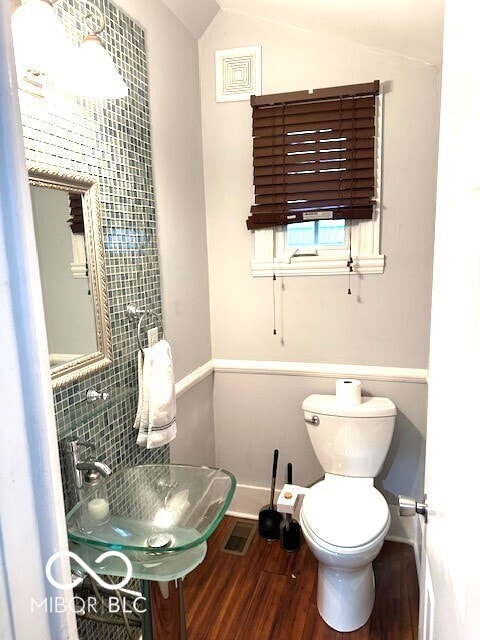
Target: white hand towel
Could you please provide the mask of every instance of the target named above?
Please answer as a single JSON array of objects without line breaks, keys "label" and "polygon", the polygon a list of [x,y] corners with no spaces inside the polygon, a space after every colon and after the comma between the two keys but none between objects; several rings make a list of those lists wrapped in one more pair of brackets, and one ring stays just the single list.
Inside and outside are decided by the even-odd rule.
[{"label": "white hand towel", "polygon": [[148,435],[147,448],[153,448],[162,446],[173,440],[177,435],[176,418],[176,402],[173,364],[170,344],[166,341],[161,339],[151,350],[151,358],[149,401]]},{"label": "white hand towel", "polygon": [[134,424],[134,429],[139,429],[140,427],[142,407],[143,407],[143,355],[141,351],[138,351],[137,359],[138,377],[138,388],[139,392],[138,401],[138,406]]},{"label": "white hand towel", "polygon": [[143,447],[147,447],[148,423],[148,412],[145,416],[145,410],[148,409],[148,400],[146,400],[145,392],[144,373],[144,354],[139,350],[137,363],[138,365],[138,385],[139,389],[138,406],[134,424],[134,428],[138,430],[137,444]]},{"label": "white hand towel", "polygon": [[137,414],[139,433],[136,443],[149,449],[165,445],[176,437],[177,430],[176,425],[176,404],[173,365],[170,346],[167,341],[161,340],[155,345],[144,350],[142,378],[141,408],[139,396],[139,408]]}]

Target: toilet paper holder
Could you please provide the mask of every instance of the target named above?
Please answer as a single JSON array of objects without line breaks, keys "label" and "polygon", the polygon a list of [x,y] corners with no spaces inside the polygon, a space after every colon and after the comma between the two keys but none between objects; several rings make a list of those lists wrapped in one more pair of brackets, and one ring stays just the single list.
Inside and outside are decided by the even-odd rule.
[{"label": "toilet paper holder", "polygon": [[299,496],[304,495],[309,491],[309,488],[298,485],[286,484],[283,487],[277,500],[277,510],[283,513],[289,514],[293,514],[296,507]]}]

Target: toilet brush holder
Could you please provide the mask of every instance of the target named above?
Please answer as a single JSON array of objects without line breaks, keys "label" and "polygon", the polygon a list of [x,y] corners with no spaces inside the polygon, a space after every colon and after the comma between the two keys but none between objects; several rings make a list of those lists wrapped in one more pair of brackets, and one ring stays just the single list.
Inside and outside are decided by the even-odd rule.
[{"label": "toilet brush holder", "polygon": [[258,526],[259,535],[269,541],[275,541],[280,539],[280,524],[282,521],[283,517],[277,510],[274,504],[275,485],[279,451],[276,448],[274,452],[273,462],[271,488],[270,503],[267,508],[261,509],[259,513]]},{"label": "toilet brush holder", "polygon": [[[301,542],[301,528],[299,523],[293,519],[291,513],[287,512],[286,515],[286,522],[282,524],[280,532],[280,543],[283,550],[287,552],[295,552],[300,548]],[[287,479],[288,485],[292,486],[292,464],[288,462],[287,469]],[[286,495],[290,495],[288,491]]]},{"label": "toilet brush holder", "polygon": [[287,552],[293,552],[298,551],[301,545],[301,528],[299,523],[295,520],[293,520],[289,514],[287,514],[285,523],[281,525],[280,538],[281,549]]}]

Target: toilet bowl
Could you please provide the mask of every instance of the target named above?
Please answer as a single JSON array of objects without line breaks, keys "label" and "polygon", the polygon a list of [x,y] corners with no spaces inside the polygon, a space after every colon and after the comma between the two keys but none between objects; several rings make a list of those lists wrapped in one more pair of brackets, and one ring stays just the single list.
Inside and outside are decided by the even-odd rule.
[{"label": "toilet bowl", "polygon": [[374,486],[374,479],[381,470],[391,442],[396,414],[396,406],[388,398],[362,397],[358,404],[342,406],[334,396],[314,394],[305,399],[303,406],[306,428],[316,455],[325,472],[325,478],[307,490],[300,512],[300,523],[308,546],[318,561],[318,579],[317,602],[319,614],[330,627],[341,632],[352,632],[364,625],[372,612],[375,595],[375,586],[372,562],[379,553],[390,526],[390,512],[384,497]]},{"label": "toilet bowl", "polygon": [[319,562],[318,569],[317,606],[321,616],[326,623],[337,631],[348,632],[363,626],[370,616],[374,604],[375,590],[372,562],[379,553],[390,526],[390,513],[385,499],[373,486],[373,481],[365,483],[365,479],[347,478],[327,474],[325,479],[312,487],[305,496],[300,515],[300,522],[307,545]]}]

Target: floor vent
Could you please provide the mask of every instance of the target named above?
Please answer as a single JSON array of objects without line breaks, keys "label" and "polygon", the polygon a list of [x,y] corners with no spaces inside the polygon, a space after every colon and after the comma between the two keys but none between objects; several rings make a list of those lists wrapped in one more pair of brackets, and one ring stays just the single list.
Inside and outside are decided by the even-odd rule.
[{"label": "floor vent", "polygon": [[236,520],[231,527],[220,549],[220,551],[240,556],[245,556],[251,541],[255,533],[257,526],[257,522],[250,520]]}]

